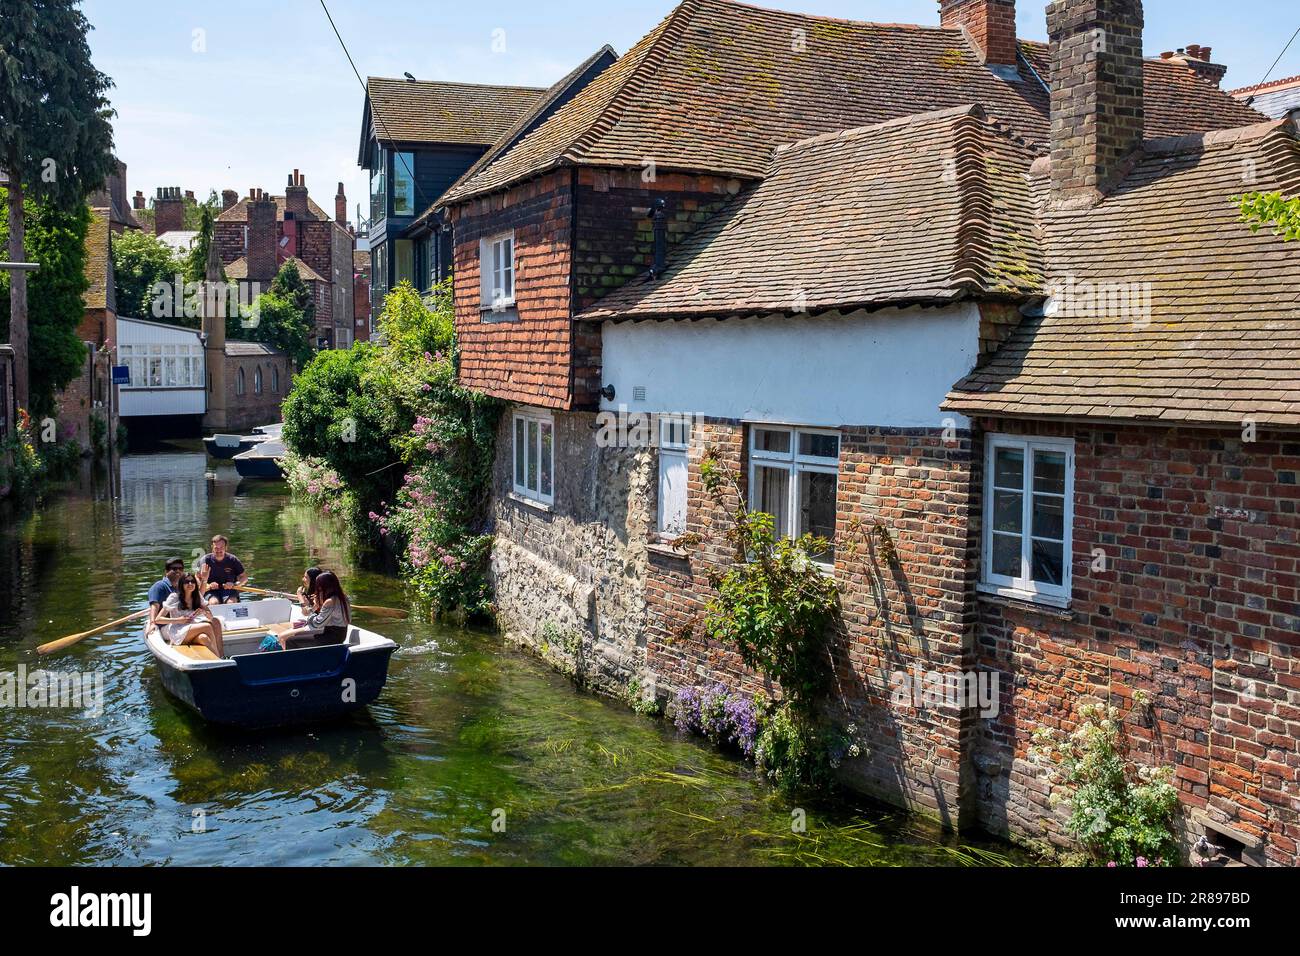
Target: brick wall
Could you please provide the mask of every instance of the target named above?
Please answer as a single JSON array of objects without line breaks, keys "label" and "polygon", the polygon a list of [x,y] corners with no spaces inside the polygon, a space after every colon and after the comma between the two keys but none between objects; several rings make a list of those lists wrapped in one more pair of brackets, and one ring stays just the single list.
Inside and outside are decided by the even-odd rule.
[{"label": "brick wall", "polygon": [[1018,43],[1016,33],[1014,0],[941,0],[941,24],[946,27],[965,26],[974,41],[990,64],[1013,65],[1017,63]]},{"label": "brick wall", "polygon": [[[571,408],[570,361],[573,341],[570,314],[572,171],[561,170],[517,186],[509,191],[477,199],[453,210],[455,243],[454,258],[456,323],[460,349],[460,382],[466,386],[504,399],[559,409]],[[514,230],[516,307],[501,314],[480,312],[479,239],[507,230]]]},{"label": "brick wall", "polygon": [[[1035,726],[1069,727],[1080,700],[1091,695],[1122,710],[1140,762],[1174,765],[1190,830],[1207,817],[1259,848],[1259,858],[1295,866],[1300,835],[1300,562],[1300,441],[1266,434],[1246,443],[1239,432],[1052,426],[988,422],[989,430],[1072,436],[1076,441],[1073,602],[1070,612],[1054,612],[990,598],[979,600],[977,655],[980,666],[1005,671],[1016,692],[1005,695],[998,718],[980,724],[975,747],[981,823],[991,831],[1065,844],[1041,774],[1024,760]],[[1150,697],[1150,707],[1134,699],[1139,691]]]},{"label": "brick wall", "polygon": [[[281,420],[281,405],[290,390],[292,372],[290,359],[284,355],[255,355],[239,356],[225,355],[225,371],[227,414],[226,429],[233,431],[242,431]],[[255,392],[255,371],[261,368],[263,387],[260,395]],[[241,368],[245,373],[245,392],[238,394],[238,372]],[[279,368],[279,391],[273,389],[273,368]]]}]

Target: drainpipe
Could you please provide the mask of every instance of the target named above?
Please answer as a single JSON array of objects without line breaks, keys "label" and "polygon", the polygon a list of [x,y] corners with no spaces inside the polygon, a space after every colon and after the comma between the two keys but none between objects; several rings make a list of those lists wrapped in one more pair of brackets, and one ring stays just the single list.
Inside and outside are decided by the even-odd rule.
[{"label": "drainpipe", "polygon": [[650,275],[651,280],[661,277],[665,269],[667,249],[667,228],[666,201],[662,198],[658,198],[653,201],[652,206],[654,250],[654,263]]}]

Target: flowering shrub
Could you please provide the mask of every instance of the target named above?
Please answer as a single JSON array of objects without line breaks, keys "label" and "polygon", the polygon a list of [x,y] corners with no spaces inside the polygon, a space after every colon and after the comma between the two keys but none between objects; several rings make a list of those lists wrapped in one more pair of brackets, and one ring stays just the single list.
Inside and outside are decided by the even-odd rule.
[{"label": "flowering shrub", "polygon": [[758,731],[758,707],[753,698],[728,692],[720,683],[706,688],[694,687],[680,689],[677,695],[674,721],[678,729],[684,732],[694,731],[721,745],[734,745],[747,757],[753,757]]},{"label": "flowering shrub", "polygon": [[1118,710],[1099,703],[1087,703],[1078,708],[1079,725],[1066,737],[1048,728],[1037,728],[1030,757],[1047,766],[1049,781],[1071,791],[1067,799],[1054,792],[1052,802],[1067,801],[1072,812],[1065,828],[1080,844],[1095,865],[1120,866],[1172,865],[1179,855],[1174,823],[1180,805],[1171,767],[1136,766],[1127,756],[1123,723]]},{"label": "flowering shrub", "polygon": [[490,612],[490,593],[485,577],[490,549],[487,508],[499,403],[458,386],[450,283],[444,283],[427,303],[407,281],[389,293],[377,323],[382,344],[318,355],[297,379],[285,410],[285,441],[295,453],[288,469],[291,487],[303,497],[350,520],[358,530],[381,539],[398,558],[405,576],[436,613],[458,612],[477,617]]}]

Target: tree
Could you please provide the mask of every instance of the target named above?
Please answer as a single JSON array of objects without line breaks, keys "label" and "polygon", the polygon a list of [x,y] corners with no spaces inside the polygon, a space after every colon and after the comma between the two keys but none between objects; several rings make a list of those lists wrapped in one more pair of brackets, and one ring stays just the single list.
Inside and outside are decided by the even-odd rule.
[{"label": "tree", "polygon": [[113,239],[112,248],[115,278],[117,311],[122,315],[165,320],[171,316],[158,316],[153,309],[155,297],[153,290],[154,284],[163,283],[169,286],[175,282],[176,275],[182,273],[183,263],[177,259],[172,249],[145,231],[128,230]]},{"label": "tree", "polygon": [[1273,225],[1275,234],[1281,236],[1284,241],[1300,241],[1300,196],[1285,198],[1280,192],[1266,193],[1255,192],[1240,197],[1242,220],[1250,224],[1252,231],[1257,232],[1265,225]]},{"label": "tree", "polygon": [[[26,262],[26,199],[34,199],[39,207],[74,213],[88,193],[102,185],[114,167],[111,110],[105,94],[112,84],[108,77],[94,68],[86,38],[90,25],[73,0],[0,0],[0,157],[0,165],[8,174],[9,259]],[[29,345],[27,275],[22,270],[11,275],[9,341],[16,351],[15,390],[19,406],[29,404],[29,368],[39,367]]]},{"label": "tree", "polygon": [[314,304],[310,290],[302,280],[296,266],[291,262],[285,262],[267,292],[258,296],[254,303],[254,314],[258,317],[255,325],[245,326],[238,315],[227,318],[227,337],[266,343],[284,351],[302,368],[311,359],[313,352]]},{"label": "tree", "polygon": [[[30,360],[30,382],[27,406],[36,416],[52,414],[56,407],[56,394],[81,372],[86,362],[86,347],[78,335],[78,327],[85,312],[84,295],[89,286],[85,271],[86,252],[85,243],[91,214],[84,203],[68,213],[50,204],[38,204],[29,199],[25,204],[26,247],[41,267],[30,279],[32,296],[28,318],[30,330],[28,353]],[[11,324],[9,310],[10,297],[3,295],[3,283],[13,281],[13,276],[0,276],[0,332],[7,332]],[[0,233],[7,227],[8,213],[0,209]]]}]

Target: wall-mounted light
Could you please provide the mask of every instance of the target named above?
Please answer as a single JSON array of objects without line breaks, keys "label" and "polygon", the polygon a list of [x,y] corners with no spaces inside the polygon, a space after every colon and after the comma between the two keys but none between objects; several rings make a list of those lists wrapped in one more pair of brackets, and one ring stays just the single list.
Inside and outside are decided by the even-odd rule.
[{"label": "wall-mounted light", "polygon": [[611,384],[609,384],[600,389],[600,395],[606,399],[606,400],[613,401],[615,397],[615,387]]}]

